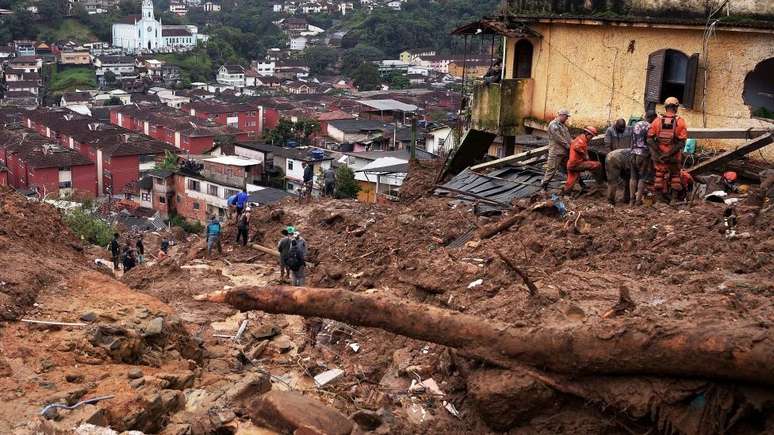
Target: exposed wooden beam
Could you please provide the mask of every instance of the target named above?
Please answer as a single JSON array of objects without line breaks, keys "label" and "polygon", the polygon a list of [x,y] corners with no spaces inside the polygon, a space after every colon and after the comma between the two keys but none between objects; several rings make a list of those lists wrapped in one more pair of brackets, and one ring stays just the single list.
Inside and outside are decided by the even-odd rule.
[{"label": "exposed wooden beam", "polygon": [[524,152],[488,162],[482,163],[471,167],[470,170],[477,170],[495,167],[500,165],[522,161],[548,153],[548,146],[544,146],[528,150]]},{"label": "exposed wooden beam", "polygon": [[689,128],[688,131],[689,138],[700,139],[744,139],[749,140],[764,135],[772,130],[765,128]]},{"label": "exposed wooden beam", "polygon": [[692,175],[709,171],[745,155],[771,144],[774,140],[771,133],[767,133],[743,144],[733,149],[720,154],[710,159],[705,161],[690,169],[687,171]]}]

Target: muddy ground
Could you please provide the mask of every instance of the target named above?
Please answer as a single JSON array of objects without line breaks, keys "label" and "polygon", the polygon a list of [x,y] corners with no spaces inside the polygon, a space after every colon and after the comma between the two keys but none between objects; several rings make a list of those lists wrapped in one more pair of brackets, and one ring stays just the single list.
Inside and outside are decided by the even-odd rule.
[{"label": "muddy ground", "polygon": [[[293,432],[306,415],[319,414],[318,433],[515,433],[519,434],[640,433],[774,433],[774,395],[771,388],[703,380],[627,376],[568,379],[593,390],[594,400],[560,392],[517,370],[504,370],[464,356],[465,352],[372,329],[286,315],[272,315],[256,311],[240,313],[226,305],[194,301],[193,295],[245,285],[261,286],[280,283],[276,259],[250,247],[234,246],[235,232],[227,226],[222,256],[207,260],[199,237],[180,239],[167,260],[142,266],[117,279],[108,271],[94,266],[94,258],[108,253],[84,247],[63,228],[57,211],[3,191],[0,255],[0,303],[5,321],[0,330],[0,433],[62,433],[108,426],[119,432],[129,430],[170,434],[238,433],[255,434]],[[534,208],[541,199],[523,200],[514,206],[524,220],[495,237],[479,240],[471,234],[501,218],[475,216],[471,204],[426,195],[434,180],[432,168],[415,168],[400,204],[378,205],[324,199],[303,205],[290,202],[253,211],[252,242],[272,248],[286,224],[298,228],[310,247],[308,286],[337,287],[367,294],[386,294],[516,325],[559,328],[617,327],[625,320],[644,330],[659,330],[667,325],[728,323],[772,325],[774,286],[774,212],[769,204],[747,198],[738,208],[737,238],[726,238],[723,220],[724,205],[700,202],[675,206],[609,207],[598,197],[565,201],[570,215],[560,218],[552,207]],[[74,403],[105,395],[114,396],[91,405],[39,415],[47,403]],[[539,291],[531,297],[523,281],[506,266],[496,251],[500,251],[527,273]],[[319,388],[311,377],[332,369],[343,369],[342,376]],[[19,323],[20,318],[80,323],[76,326],[52,327]],[[623,289],[634,304],[609,317]],[[299,404],[297,396],[281,396],[285,390],[316,400],[319,405]],[[235,335],[245,319],[248,324],[238,341],[225,337]],[[768,334],[756,340],[774,340]]]}]

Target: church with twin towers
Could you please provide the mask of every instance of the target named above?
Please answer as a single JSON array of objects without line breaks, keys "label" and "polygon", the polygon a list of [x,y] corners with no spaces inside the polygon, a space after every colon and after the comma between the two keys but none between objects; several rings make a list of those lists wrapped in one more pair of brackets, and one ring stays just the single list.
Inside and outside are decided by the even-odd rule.
[{"label": "church with twin towers", "polygon": [[155,18],[152,0],[142,0],[141,15],[134,15],[126,17],[119,22],[112,25],[112,32],[113,46],[124,49],[128,53],[177,52],[186,51],[196,47],[197,43],[206,41],[206,35],[199,34],[196,25],[163,25],[161,21]]}]

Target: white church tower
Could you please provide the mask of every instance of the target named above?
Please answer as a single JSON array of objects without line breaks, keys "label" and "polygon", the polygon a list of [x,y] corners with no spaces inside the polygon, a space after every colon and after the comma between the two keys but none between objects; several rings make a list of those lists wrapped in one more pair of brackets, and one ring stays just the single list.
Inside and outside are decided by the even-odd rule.
[{"label": "white church tower", "polygon": [[138,31],[139,46],[138,48],[142,50],[155,51],[163,45],[162,26],[160,21],[155,20],[154,15],[154,8],[152,0],[143,0],[142,5],[142,19],[137,23],[136,27]]}]

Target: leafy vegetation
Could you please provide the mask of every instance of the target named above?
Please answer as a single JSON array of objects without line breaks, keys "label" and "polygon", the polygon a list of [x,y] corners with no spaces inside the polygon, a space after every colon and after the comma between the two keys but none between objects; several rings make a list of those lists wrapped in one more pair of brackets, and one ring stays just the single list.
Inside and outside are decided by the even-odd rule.
[{"label": "leafy vegetation", "polygon": [[179,168],[178,156],[170,151],[168,149],[165,153],[164,159],[160,162],[156,162],[155,168],[160,170],[177,171]]},{"label": "leafy vegetation", "polygon": [[204,229],[203,225],[197,221],[189,221],[179,215],[172,215],[168,221],[170,225],[175,226],[181,227],[185,232],[193,234],[201,234]]},{"label": "leafy vegetation", "polygon": [[71,68],[56,72],[56,68],[52,68],[49,89],[50,94],[58,95],[76,89],[95,89],[97,85],[94,70],[87,68]]},{"label": "leafy vegetation", "polygon": [[352,74],[352,78],[355,85],[361,91],[369,91],[378,89],[381,82],[381,78],[379,74],[379,70],[377,66],[371,63],[367,63],[363,62]]},{"label": "leafy vegetation", "polygon": [[65,224],[78,236],[83,240],[87,241],[92,244],[100,246],[106,246],[110,241],[115,230],[115,228],[105,221],[98,217],[92,215],[82,208],[67,212],[64,217]]},{"label": "leafy vegetation", "polygon": [[317,121],[309,119],[302,119],[296,122],[283,118],[274,129],[269,130],[264,136],[264,140],[272,144],[280,146],[287,146],[291,140],[308,146],[311,135],[320,130],[320,126]]},{"label": "leafy vegetation", "polygon": [[336,169],[336,179],[335,194],[336,198],[349,198],[353,199],[357,198],[357,195],[360,190],[360,187],[355,179],[355,175],[352,169],[347,166],[342,165]]}]

